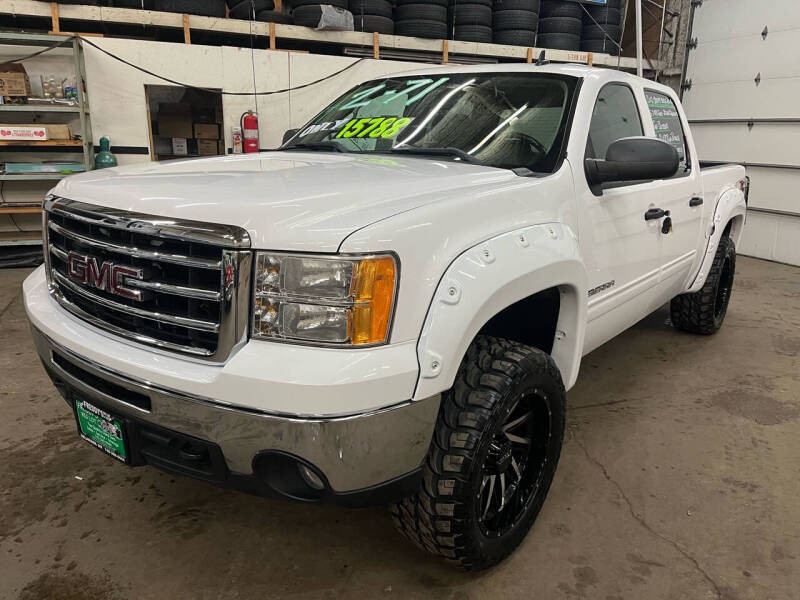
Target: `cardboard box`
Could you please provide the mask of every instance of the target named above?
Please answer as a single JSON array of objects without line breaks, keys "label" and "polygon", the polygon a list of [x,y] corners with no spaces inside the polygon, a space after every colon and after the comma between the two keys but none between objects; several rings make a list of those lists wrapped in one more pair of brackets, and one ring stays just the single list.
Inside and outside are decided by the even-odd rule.
[{"label": "cardboard box", "polygon": [[201,139],[197,139],[197,151],[200,156],[218,155],[218,140]]},{"label": "cardboard box", "polygon": [[174,137],[176,138],[172,138],[172,155],[188,155],[188,142],[186,138]]},{"label": "cardboard box", "polygon": [[219,139],[220,135],[219,126],[215,123],[207,124],[209,123],[194,123],[194,137],[198,139],[215,140]]},{"label": "cardboard box", "polygon": [[46,126],[42,125],[0,125],[0,141],[43,141],[48,139],[48,132]]},{"label": "cardboard box", "polygon": [[19,96],[26,97],[31,95],[30,81],[23,65],[16,63],[11,63],[4,66],[0,67],[0,96]]},{"label": "cardboard box", "polygon": [[[64,124],[0,124],[0,139],[7,140],[15,140],[32,141],[39,140],[67,140],[71,139],[71,133],[68,125]],[[41,130],[45,130],[45,136],[40,135]]]},{"label": "cardboard box", "polygon": [[193,128],[191,105],[187,103],[160,103],[157,120],[158,126],[158,132],[160,136],[176,138],[190,138],[194,135]]}]

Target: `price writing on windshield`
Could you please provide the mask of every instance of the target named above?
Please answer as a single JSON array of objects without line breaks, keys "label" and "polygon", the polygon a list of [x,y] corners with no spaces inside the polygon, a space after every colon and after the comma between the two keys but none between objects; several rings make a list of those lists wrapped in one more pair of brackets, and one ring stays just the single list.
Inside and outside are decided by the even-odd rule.
[{"label": "price writing on windshield", "polygon": [[400,131],[413,121],[413,118],[381,117],[365,117],[367,118],[354,119],[350,120],[339,132],[335,137],[338,138],[378,138],[391,139],[398,135]]}]

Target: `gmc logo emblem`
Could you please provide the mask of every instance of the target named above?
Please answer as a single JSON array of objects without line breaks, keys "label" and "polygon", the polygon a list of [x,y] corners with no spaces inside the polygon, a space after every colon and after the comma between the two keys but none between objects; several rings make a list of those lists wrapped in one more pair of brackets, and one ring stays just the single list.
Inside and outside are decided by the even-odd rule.
[{"label": "gmc logo emblem", "polygon": [[67,270],[70,278],[87,286],[137,301],[143,301],[143,294],[141,290],[127,288],[125,284],[128,278],[143,280],[143,270],[135,268],[117,265],[110,261],[100,262],[95,257],[90,257],[69,251],[67,259]]}]

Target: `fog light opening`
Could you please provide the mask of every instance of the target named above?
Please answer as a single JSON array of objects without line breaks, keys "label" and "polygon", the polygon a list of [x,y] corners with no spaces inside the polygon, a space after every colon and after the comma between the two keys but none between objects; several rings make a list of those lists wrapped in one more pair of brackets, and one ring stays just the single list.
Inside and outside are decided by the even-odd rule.
[{"label": "fog light opening", "polygon": [[296,500],[313,502],[321,499],[330,488],[325,475],[313,465],[300,458],[281,451],[263,451],[254,459],[253,472],[260,480],[275,492],[282,496]]}]

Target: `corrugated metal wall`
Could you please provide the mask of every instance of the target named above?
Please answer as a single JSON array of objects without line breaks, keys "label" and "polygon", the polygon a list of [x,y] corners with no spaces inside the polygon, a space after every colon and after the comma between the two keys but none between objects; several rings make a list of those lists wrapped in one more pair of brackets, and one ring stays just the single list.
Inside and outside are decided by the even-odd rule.
[{"label": "corrugated metal wall", "polygon": [[747,163],[751,181],[750,212],[739,252],[762,258],[800,265],[800,0],[770,0],[766,3],[740,0],[704,0],[695,10],[691,37],[697,40],[696,48],[690,51],[686,70],[683,102],[693,130],[701,160]]}]

